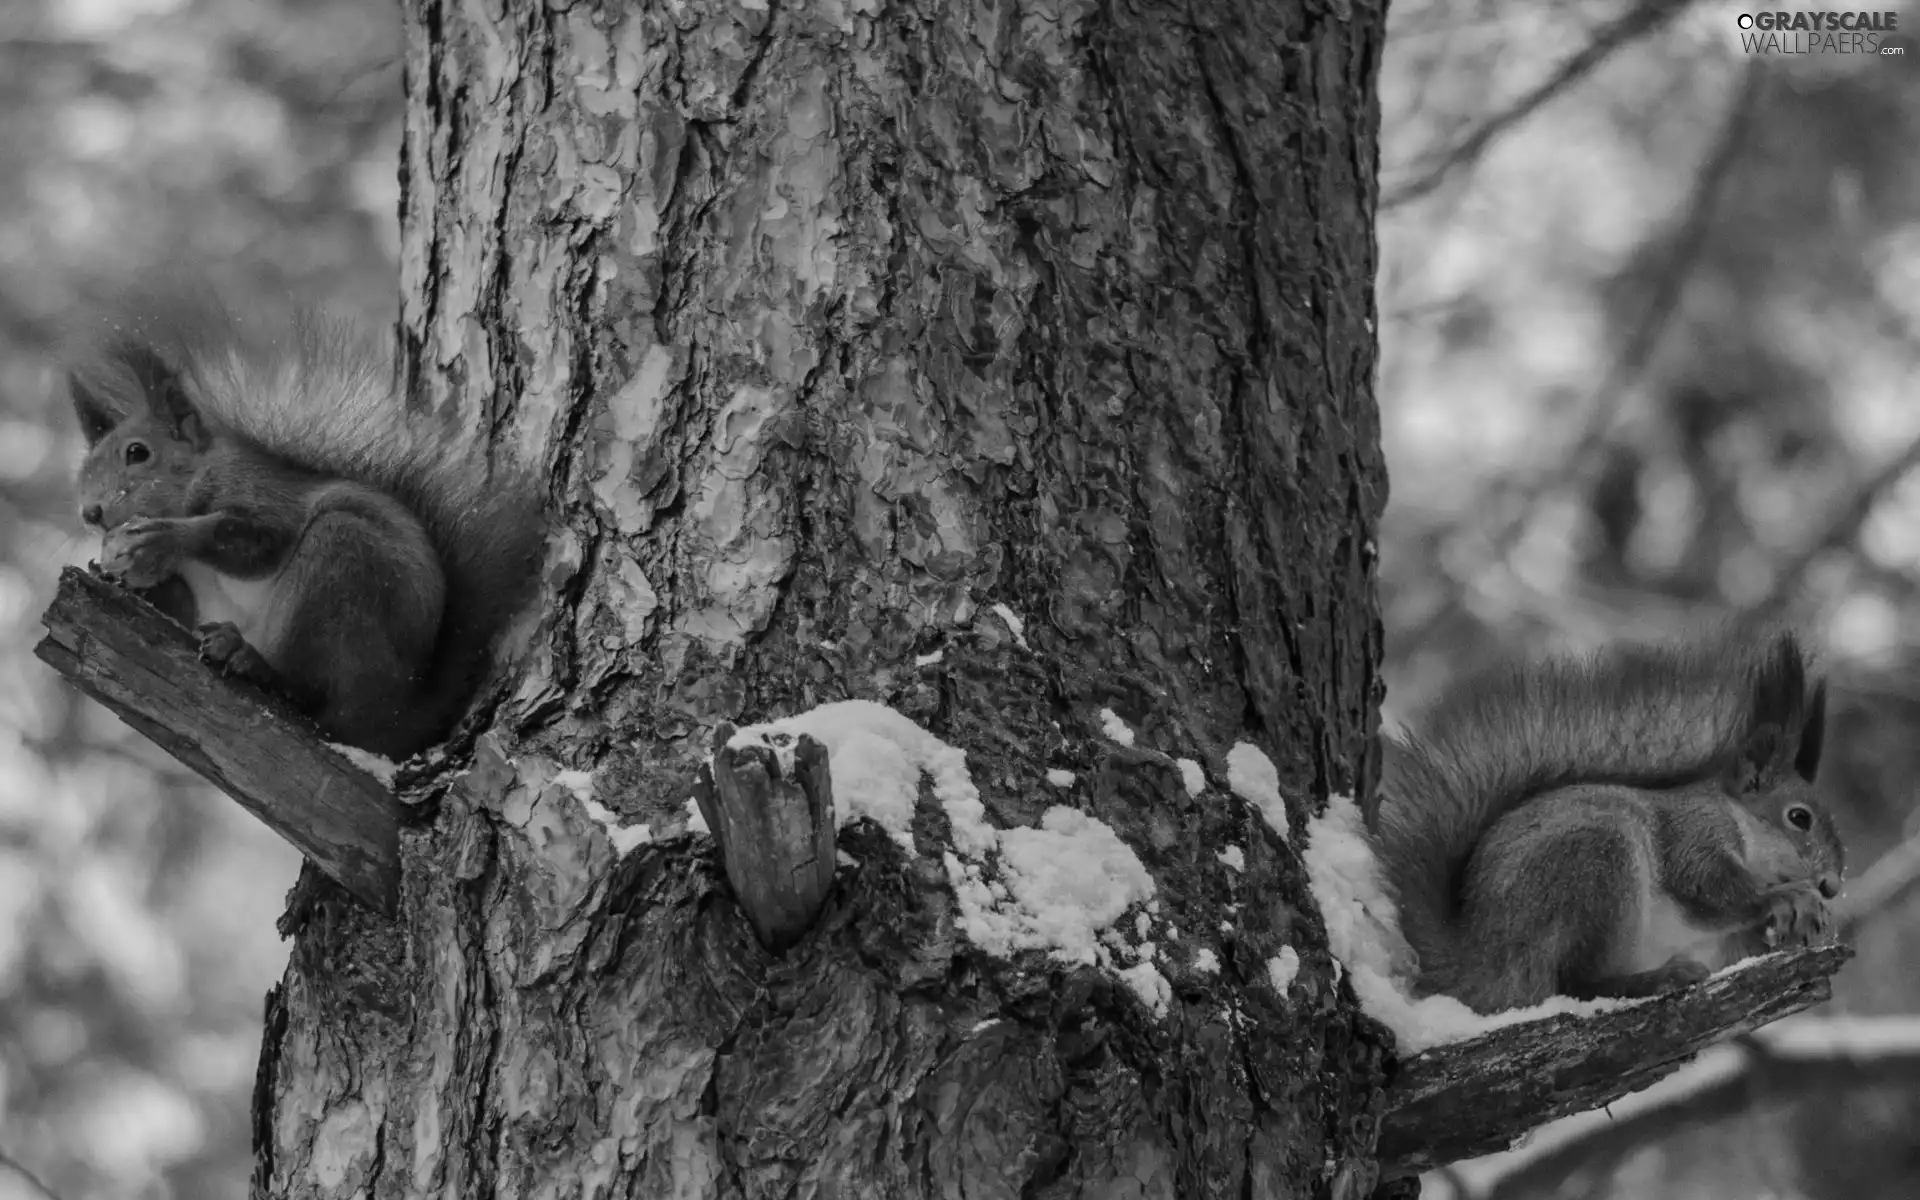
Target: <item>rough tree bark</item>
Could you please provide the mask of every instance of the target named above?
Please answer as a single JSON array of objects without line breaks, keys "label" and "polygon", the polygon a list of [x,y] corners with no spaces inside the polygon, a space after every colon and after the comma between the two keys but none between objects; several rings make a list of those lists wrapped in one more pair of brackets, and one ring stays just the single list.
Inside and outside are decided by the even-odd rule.
[{"label": "rough tree bark", "polygon": [[[1032,0],[518,4],[408,0],[402,335],[419,397],[486,421],[512,451],[550,467],[557,519],[537,629],[524,629],[509,692],[458,771],[411,795],[398,920],[378,918],[308,869],[285,920],[295,950],[269,1008],[256,1110],[259,1196],[1366,1196],[1382,1111],[1387,1042],[1338,980],[1294,848],[1226,788],[1225,752],[1244,739],[1273,759],[1295,831],[1331,792],[1366,793],[1379,685],[1372,531],[1385,495],[1373,396],[1377,74],[1385,12],[1366,1],[1194,0],[1185,4]],[[923,787],[914,856],[866,823],[841,832],[841,865],[816,928],[783,956],[763,951],[731,898],[710,838],[686,832],[687,802],[716,730],[851,697],[888,703],[963,751],[994,823],[1025,826],[1063,802],[1113,825],[1155,876],[1159,911],[1126,918],[1158,944],[1171,1002],[1158,1017],[1109,971],[985,955],[958,933],[942,857],[948,828]],[[622,854],[564,771],[593,772],[592,799],[653,836]],[[1302,964],[1283,996],[1266,967],[1287,946]],[[1172,755],[1205,764],[1206,790],[1189,796]],[[1131,748],[1104,733],[1103,708],[1135,731]],[[1243,872],[1218,860],[1226,844],[1246,847]]]}]

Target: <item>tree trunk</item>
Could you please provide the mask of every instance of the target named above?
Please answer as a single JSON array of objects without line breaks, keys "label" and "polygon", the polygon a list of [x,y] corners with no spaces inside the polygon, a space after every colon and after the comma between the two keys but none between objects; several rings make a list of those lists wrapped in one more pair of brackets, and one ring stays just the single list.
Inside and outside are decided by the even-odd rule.
[{"label": "tree trunk", "polygon": [[[485,4],[408,0],[402,335],[417,395],[489,423],[505,447],[550,469],[556,521],[540,623],[512,658],[513,688],[463,770],[409,810],[398,921],[384,922],[308,869],[285,921],[296,942],[286,980],[270,998],[256,1111],[259,1195],[279,1197],[1004,1196],[1366,1196],[1382,1108],[1387,1042],[1338,977],[1298,859],[1306,821],[1334,792],[1366,797],[1379,691],[1372,533],[1385,495],[1373,396],[1378,5],[1254,0],[1157,3]],[[839,868],[812,930],[784,954],[761,948],[688,804],[718,730],[850,697],[887,704],[962,751],[993,826],[1031,826],[1060,804],[1108,823],[1153,876],[1155,902],[1127,910],[1090,966],[979,948],[956,912],[951,828],[924,780],[909,849],[864,820],[841,830]],[[1276,766],[1292,842],[1228,788],[1227,751],[1245,740]],[[1190,795],[1181,757],[1205,765],[1205,789]],[[1269,969],[1290,947],[1300,963],[1290,984]]]}]

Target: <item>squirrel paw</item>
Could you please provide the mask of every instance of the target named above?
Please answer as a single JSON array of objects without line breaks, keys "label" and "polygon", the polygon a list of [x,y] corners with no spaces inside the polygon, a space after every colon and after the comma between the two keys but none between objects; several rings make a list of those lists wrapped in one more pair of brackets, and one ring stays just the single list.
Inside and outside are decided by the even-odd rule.
[{"label": "squirrel paw", "polygon": [[103,573],[135,589],[152,588],[176,574],[180,556],[179,541],[175,525],[166,519],[131,520],[105,533],[98,563]]},{"label": "squirrel paw", "polygon": [[1769,949],[1813,944],[1826,938],[1832,928],[1832,915],[1827,903],[1812,883],[1803,881],[1780,888],[1768,895],[1766,916],[1762,926],[1763,940]]},{"label": "squirrel paw", "polygon": [[199,652],[201,659],[218,668],[225,674],[264,684],[271,683],[276,676],[271,667],[255,648],[247,643],[236,626],[229,621],[199,626]]}]

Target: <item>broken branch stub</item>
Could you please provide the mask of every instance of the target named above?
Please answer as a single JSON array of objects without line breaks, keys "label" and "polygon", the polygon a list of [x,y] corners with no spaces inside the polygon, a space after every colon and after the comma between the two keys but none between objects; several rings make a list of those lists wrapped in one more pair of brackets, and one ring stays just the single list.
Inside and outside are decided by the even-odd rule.
[{"label": "broken branch stub", "polygon": [[794,944],[814,923],[824,905],[836,866],[836,845],[829,759],[825,746],[805,733],[793,739],[790,755],[779,740],[791,735],[771,734],[772,745],[730,746],[735,727],[724,723],[717,729],[713,757],[702,767],[695,800],[720,850],[724,871],[739,904],[764,948],[777,953]]},{"label": "broken branch stub", "polygon": [[223,674],[200,658],[197,637],[143,599],[97,576],[69,567],[63,571],[56,596],[41,620],[49,632],[34,649],[37,656],[152,741],[256,815],[350,893],[386,916],[395,912],[399,888],[399,807],[388,787],[321,739],[312,724],[281,700]]}]

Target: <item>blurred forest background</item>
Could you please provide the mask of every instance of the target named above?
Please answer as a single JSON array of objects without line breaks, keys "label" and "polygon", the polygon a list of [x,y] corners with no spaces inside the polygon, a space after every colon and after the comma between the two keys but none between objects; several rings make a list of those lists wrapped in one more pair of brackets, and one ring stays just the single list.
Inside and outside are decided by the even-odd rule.
[{"label": "blurred forest background", "polygon": [[[1852,847],[1854,877],[1907,836],[1920,743],[1920,400],[1912,385],[1920,352],[1920,58],[1743,55],[1731,4],[1579,0],[1395,0],[1384,77],[1380,392],[1393,494],[1380,542],[1393,715],[1492,650],[1678,632],[1707,619],[1795,619],[1826,647],[1840,687],[1826,773]],[[0,1151],[69,1200],[226,1200],[247,1195],[249,1105],[264,994],[286,961],[273,924],[297,859],[262,827],[62,684],[30,655],[58,567],[87,560],[68,482],[79,446],[47,361],[63,323],[131,278],[178,269],[211,279],[241,308],[318,301],[378,324],[394,318],[401,94],[392,0],[8,0],[0,6],[0,1068]],[[1661,1136],[1570,1158],[1545,1175],[1434,1179],[1432,1195],[1857,1199],[1920,1196],[1920,1092],[1893,1059],[1858,1058],[1783,1090],[1754,1073],[1736,1116],[1676,1115]],[[1916,911],[1900,889],[1858,928],[1859,953],[1820,1018],[1920,1012]],[[0,1164],[0,1200],[37,1194]]]}]

